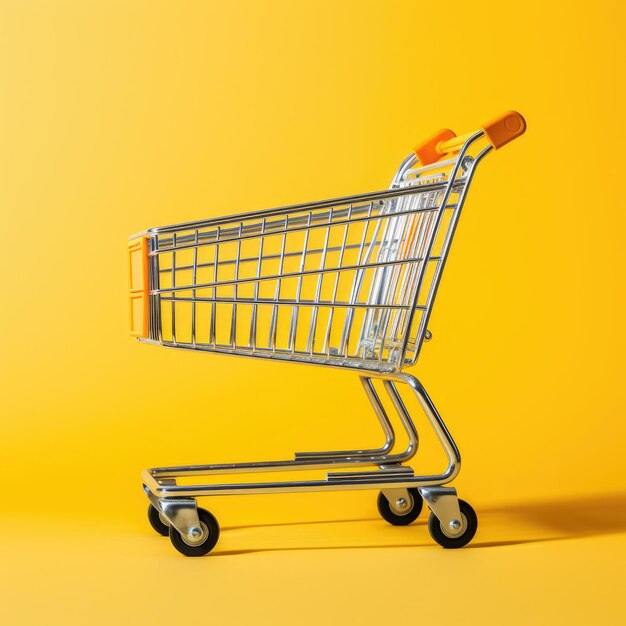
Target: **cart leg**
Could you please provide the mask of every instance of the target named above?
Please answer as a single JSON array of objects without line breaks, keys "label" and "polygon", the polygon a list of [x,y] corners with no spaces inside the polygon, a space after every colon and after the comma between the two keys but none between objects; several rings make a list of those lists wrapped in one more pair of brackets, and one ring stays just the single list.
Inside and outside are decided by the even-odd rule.
[{"label": "cart leg", "polygon": [[393,427],[378,395],[374,387],[370,377],[362,376],[360,378],[365,392],[382,428],[385,438],[385,443],[380,448],[372,449],[342,450],[318,452],[296,452],[295,455],[296,460],[310,459],[323,460],[328,460],[365,457],[382,457],[390,452],[393,448],[395,444],[395,435]]},{"label": "cart leg", "polygon": [[445,484],[450,482],[458,475],[461,465],[461,458],[458,448],[437,409],[423,386],[418,379],[411,375],[405,374],[399,374],[398,380],[407,384],[412,388],[448,459],[448,467],[444,473],[438,476],[416,478],[416,482],[427,482],[431,484]]}]

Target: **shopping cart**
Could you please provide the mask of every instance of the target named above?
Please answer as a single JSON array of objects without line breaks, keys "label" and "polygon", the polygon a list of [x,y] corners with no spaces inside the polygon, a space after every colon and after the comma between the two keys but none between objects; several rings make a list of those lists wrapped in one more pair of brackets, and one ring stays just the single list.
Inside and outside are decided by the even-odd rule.
[{"label": "shopping cart", "polygon": [[[360,489],[379,489],[378,508],[382,517],[393,525],[407,525],[417,518],[425,500],[431,511],[428,526],[432,538],[445,548],[461,548],[473,538],[477,528],[476,513],[448,484],[460,472],[460,452],[420,381],[400,371],[416,362],[423,341],[429,340],[428,321],[461,210],[475,170],[484,156],[522,134],[527,126],[521,115],[511,110],[483,125],[480,130],[460,136],[444,129],[419,145],[399,168],[389,190],[150,229],[130,238],[130,333],[144,342],[175,348],[345,368],[356,371],[386,438],[380,448],[296,453],[294,460],[153,468],[143,472],[144,489],[150,501],[148,518],[156,532],[169,536],[175,548],[187,556],[206,555],[217,543],[220,527],[212,514],[196,505],[197,496]],[[447,457],[447,468],[440,474],[418,476],[406,463],[417,453],[418,433],[398,388],[413,390]],[[192,477],[273,471],[331,469],[323,479],[234,483],[199,483]],[[383,388],[409,440],[405,451],[395,451],[396,435],[380,394]]]}]

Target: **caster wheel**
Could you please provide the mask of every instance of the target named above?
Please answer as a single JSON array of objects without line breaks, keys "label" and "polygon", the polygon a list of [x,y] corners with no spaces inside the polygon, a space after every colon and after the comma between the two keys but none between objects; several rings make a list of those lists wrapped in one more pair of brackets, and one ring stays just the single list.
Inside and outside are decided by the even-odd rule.
[{"label": "caster wheel", "polygon": [[383,493],[379,493],[377,502],[378,510],[382,518],[392,525],[401,526],[408,525],[417,519],[422,509],[423,501],[421,496],[417,488],[408,488],[409,497],[409,501],[406,506],[406,509],[400,509],[398,506],[393,508]]},{"label": "caster wheel", "polygon": [[149,504],[148,511],[148,517],[150,524],[155,531],[159,534],[163,536],[169,536],[169,524],[165,522],[159,511],[151,504]]},{"label": "caster wheel", "polygon": [[172,526],[169,527],[169,536],[172,543],[177,550],[186,556],[202,556],[210,552],[215,546],[218,540],[220,531],[219,525],[215,517],[208,511],[199,507],[197,510],[203,534],[203,538],[201,542],[192,544],[187,542],[179,532]]},{"label": "caster wheel", "polygon": [[447,531],[437,517],[431,512],[429,519],[428,526],[431,537],[441,546],[448,549],[454,549],[463,547],[471,541],[476,532],[478,524],[477,515],[471,506],[463,500],[459,499],[459,506],[461,514],[461,520],[463,529],[461,534],[453,534]]}]

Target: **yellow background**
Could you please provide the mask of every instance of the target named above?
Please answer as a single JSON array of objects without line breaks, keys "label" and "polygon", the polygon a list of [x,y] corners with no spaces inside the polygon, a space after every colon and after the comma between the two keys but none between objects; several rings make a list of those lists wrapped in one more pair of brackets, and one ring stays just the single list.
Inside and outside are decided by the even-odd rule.
[{"label": "yellow background", "polygon": [[[481,623],[624,623],[618,593],[626,543],[625,392],[623,357],[625,346],[623,153],[625,144],[625,12],[623,2],[378,2],[46,2],[0,1],[0,330],[3,579],[0,594],[7,624],[129,623],[218,618],[224,623],[374,623],[378,620]],[[478,510],[480,525],[473,549],[446,552],[433,545],[422,521],[409,528],[391,528],[377,517],[374,492],[217,498],[207,503],[225,530],[212,558],[185,560],[148,528],[138,471],[150,465],[286,458],[295,450],[378,444],[379,435],[354,374],[141,346],[128,337],[126,237],[144,227],[383,188],[413,144],[443,126],[465,133],[509,107],[521,111],[528,123],[527,135],[483,161],[468,198],[430,326],[434,336],[413,372],[424,382],[460,446],[465,466],[454,485]],[[424,451],[422,463],[439,462],[438,454]]]}]

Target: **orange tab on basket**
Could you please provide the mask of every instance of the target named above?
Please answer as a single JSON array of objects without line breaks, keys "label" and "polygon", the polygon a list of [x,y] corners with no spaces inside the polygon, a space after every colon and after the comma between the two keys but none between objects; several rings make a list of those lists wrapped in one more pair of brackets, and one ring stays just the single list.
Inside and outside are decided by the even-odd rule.
[{"label": "orange tab on basket", "polygon": [[149,310],[148,306],[149,292],[148,261],[148,238],[140,237],[129,241],[128,246],[129,250],[130,308],[130,336],[148,338]]}]

